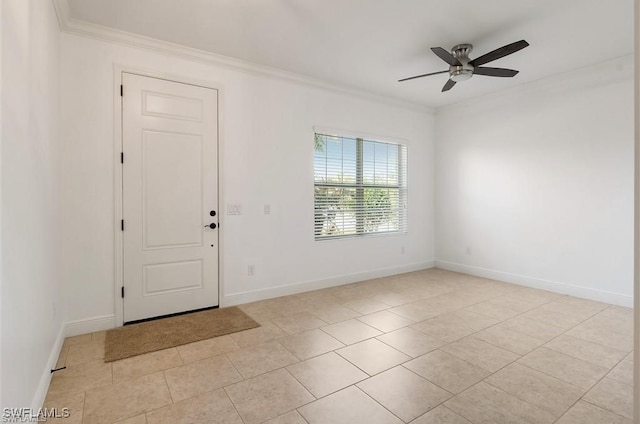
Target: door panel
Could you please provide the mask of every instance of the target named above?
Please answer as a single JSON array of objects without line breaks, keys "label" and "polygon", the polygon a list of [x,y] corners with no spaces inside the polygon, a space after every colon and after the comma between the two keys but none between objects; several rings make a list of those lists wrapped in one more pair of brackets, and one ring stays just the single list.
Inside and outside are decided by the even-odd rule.
[{"label": "door panel", "polygon": [[201,100],[197,98],[189,98],[177,96],[168,96],[162,93],[143,91],[143,114],[150,116],[157,116],[178,119],[186,119],[190,120],[201,121],[203,116],[203,104]]},{"label": "door panel", "polygon": [[127,73],[123,73],[123,200],[124,233],[123,240],[124,321],[126,322],[218,305],[218,230],[209,228],[208,224],[218,222],[208,212],[218,210],[217,175],[217,90]]},{"label": "door panel", "polygon": [[143,168],[142,176],[143,214],[143,231],[146,249],[186,246],[202,246],[203,227],[199,227],[202,221],[202,146],[202,137],[196,135],[158,132],[144,130],[142,136],[143,142],[142,146]]},{"label": "door panel", "polygon": [[196,260],[194,261],[188,261],[160,264],[148,265],[144,266],[143,275],[144,284],[143,289],[143,294],[148,295],[153,295],[167,293],[174,291],[200,289],[203,287],[203,265],[202,260]]}]

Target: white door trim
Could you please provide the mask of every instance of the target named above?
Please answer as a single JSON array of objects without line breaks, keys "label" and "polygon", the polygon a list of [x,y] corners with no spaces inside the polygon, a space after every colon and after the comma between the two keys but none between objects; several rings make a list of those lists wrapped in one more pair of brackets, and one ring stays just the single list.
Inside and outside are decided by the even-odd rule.
[{"label": "white door trim", "polygon": [[[120,87],[122,83],[122,73],[129,73],[214,89],[218,91],[218,179],[219,223],[223,220],[222,206],[224,199],[224,193],[221,189],[224,163],[221,146],[223,142],[223,85],[216,82],[196,79],[182,75],[170,74],[142,68],[119,64],[114,64],[113,81],[114,123],[113,129],[114,147],[113,155],[114,173],[114,213],[113,217],[114,243],[114,321],[116,326],[122,326],[124,322],[124,302],[121,296],[121,289],[123,285],[123,233],[121,229],[123,194],[122,165],[120,159],[123,145],[122,134],[122,105],[120,93]],[[219,263],[218,271],[219,297],[219,307],[225,306],[222,303],[225,291],[224,276],[224,232],[221,227],[219,231],[218,239],[219,251],[218,257]]]}]

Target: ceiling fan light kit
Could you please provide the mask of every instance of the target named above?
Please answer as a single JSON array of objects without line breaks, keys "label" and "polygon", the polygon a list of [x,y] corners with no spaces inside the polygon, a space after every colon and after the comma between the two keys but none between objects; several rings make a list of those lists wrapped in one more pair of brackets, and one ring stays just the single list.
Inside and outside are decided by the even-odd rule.
[{"label": "ceiling fan light kit", "polygon": [[449,72],[449,79],[445,84],[442,91],[448,91],[458,82],[470,79],[474,74],[495,77],[513,77],[520,71],[503,68],[481,67],[485,64],[516,52],[530,45],[524,39],[516,42],[506,45],[472,60],[469,56],[473,49],[472,44],[460,44],[453,47],[450,53],[441,47],[434,47],[430,50],[449,65],[449,70],[434,72],[405,78],[398,81],[401,82],[433,75],[445,73]]},{"label": "ceiling fan light kit", "polygon": [[473,74],[474,68],[473,66],[469,64],[469,54],[473,50],[473,46],[470,44],[461,44],[453,47],[452,50],[452,54],[458,61],[461,65],[452,65],[450,68],[450,79],[456,82],[458,82],[470,79]]}]

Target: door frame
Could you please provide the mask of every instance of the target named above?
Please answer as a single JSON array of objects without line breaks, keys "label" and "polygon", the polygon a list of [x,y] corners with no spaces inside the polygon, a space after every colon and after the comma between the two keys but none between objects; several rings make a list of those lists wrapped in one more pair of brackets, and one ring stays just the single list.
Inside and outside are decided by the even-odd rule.
[{"label": "door frame", "polygon": [[[223,123],[221,107],[223,96],[223,85],[217,82],[198,79],[186,76],[167,73],[115,63],[113,70],[113,97],[114,107],[113,132],[114,148],[112,157],[114,174],[114,209],[113,220],[114,242],[114,284],[113,288],[114,300],[114,326],[119,327],[124,325],[124,300],[121,296],[121,289],[124,283],[123,274],[123,261],[124,257],[123,238],[123,232],[121,228],[121,221],[123,217],[123,186],[122,165],[120,160],[123,143],[123,111],[120,93],[123,73],[129,73],[147,77],[160,79],[217,90],[217,139],[218,161],[217,174],[218,196],[218,222],[222,221],[223,202],[224,194],[221,190],[221,177],[224,173],[222,168],[224,163],[221,156],[221,148],[223,129]],[[221,308],[224,296],[223,267],[224,248],[224,232],[218,229],[218,304]]]}]

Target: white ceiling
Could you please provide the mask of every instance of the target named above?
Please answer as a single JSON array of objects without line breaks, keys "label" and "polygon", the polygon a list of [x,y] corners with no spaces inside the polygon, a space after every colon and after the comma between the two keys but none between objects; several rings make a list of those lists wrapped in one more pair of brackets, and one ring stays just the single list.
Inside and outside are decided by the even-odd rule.
[{"label": "white ceiling", "polygon": [[[68,0],[71,18],[110,27],[223,55],[386,96],[434,107],[450,104],[531,81],[633,53],[633,0],[263,0]],[[521,73],[512,79],[476,76],[459,84],[446,94],[439,91],[448,78],[445,74],[399,83],[399,78],[447,69],[448,65],[431,53],[429,47],[441,46],[448,50],[457,43],[473,43],[472,58],[519,39],[526,39],[532,46],[486,66],[517,68]]]}]

